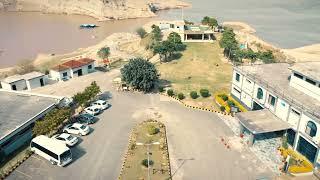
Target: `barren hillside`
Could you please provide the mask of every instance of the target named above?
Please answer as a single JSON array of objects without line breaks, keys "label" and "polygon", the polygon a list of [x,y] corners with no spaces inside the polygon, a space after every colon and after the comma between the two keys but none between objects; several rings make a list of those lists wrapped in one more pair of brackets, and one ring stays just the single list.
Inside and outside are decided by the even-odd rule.
[{"label": "barren hillside", "polygon": [[7,9],[21,11],[38,11],[46,13],[71,14],[79,14],[91,16],[96,18],[100,20],[117,19],[123,19],[143,17],[151,17],[155,15],[151,10],[150,6],[153,6],[160,10],[162,9],[179,8],[189,5],[177,0],[0,0],[0,10],[2,5]]}]

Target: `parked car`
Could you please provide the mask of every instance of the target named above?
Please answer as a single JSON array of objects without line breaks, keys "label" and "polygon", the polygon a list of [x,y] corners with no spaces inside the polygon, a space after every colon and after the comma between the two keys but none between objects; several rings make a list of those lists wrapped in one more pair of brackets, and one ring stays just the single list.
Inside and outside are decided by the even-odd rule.
[{"label": "parked car", "polygon": [[108,109],[111,105],[106,102],[107,101],[102,100],[98,100],[94,102],[90,105],[92,106],[96,106],[100,108],[102,110]]},{"label": "parked car", "polygon": [[91,115],[95,116],[101,113],[101,110],[99,106],[92,106],[85,108],[83,112]]},{"label": "parked car", "polygon": [[72,122],[77,122],[81,124],[85,124],[87,125],[92,124],[96,122],[98,118],[90,114],[86,113],[82,114],[80,114],[72,117]]},{"label": "parked car", "polygon": [[64,127],[63,131],[64,133],[75,134],[81,135],[83,136],[89,134],[90,130],[90,127],[86,125],[78,123],[72,123],[74,124],[70,124]]},{"label": "parked car", "polygon": [[63,134],[57,134],[52,137],[51,138],[64,143],[68,146],[75,146],[73,145],[77,144],[78,140],[78,138],[69,134],[65,133],[61,133]]},{"label": "parked car", "polygon": [[60,108],[71,107],[73,104],[74,103],[73,98],[64,97],[60,102],[58,106]]}]

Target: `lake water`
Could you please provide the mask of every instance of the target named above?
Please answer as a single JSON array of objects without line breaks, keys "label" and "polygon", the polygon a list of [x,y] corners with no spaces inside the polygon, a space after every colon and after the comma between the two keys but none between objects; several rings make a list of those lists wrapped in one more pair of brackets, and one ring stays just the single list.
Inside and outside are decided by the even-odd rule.
[{"label": "lake water", "polygon": [[[39,53],[63,53],[70,52],[81,47],[86,47],[95,44],[114,32],[131,32],[147,22],[153,20],[152,18],[136,19],[116,21],[98,22],[94,19],[89,17],[73,15],[46,15],[39,13],[0,13],[0,67],[7,67],[13,65],[22,60],[34,58]],[[200,21],[202,17],[206,15],[216,17],[220,21],[243,21],[249,23],[257,30],[257,34],[265,40],[277,46],[284,48],[293,48],[316,43],[320,43],[320,0],[249,0],[185,0],[193,4],[193,8],[184,10],[184,18],[193,21]],[[159,13],[159,17],[165,19],[182,19],[182,10],[167,10]],[[81,23],[95,23],[101,27],[91,30],[81,30],[78,28]]]}]

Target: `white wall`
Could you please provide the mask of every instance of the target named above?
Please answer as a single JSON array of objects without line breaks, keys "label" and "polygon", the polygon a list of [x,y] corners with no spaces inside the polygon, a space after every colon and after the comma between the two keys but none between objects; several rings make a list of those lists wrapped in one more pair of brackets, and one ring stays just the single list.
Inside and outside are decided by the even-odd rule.
[{"label": "white wall", "polygon": [[278,99],[276,105],[276,113],[275,115],[284,121],[287,121],[287,118],[289,110],[289,104],[285,101],[279,98]]},{"label": "white wall", "polygon": [[11,85],[7,83],[3,82],[1,82],[2,89],[7,90],[12,90]]},{"label": "white wall", "polygon": [[[236,87],[238,86],[232,85],[231,93],[236,97],[239,99],[241,99],[241,92],[240,88]],[[236,89],[238,90],[235,90]]]},{"label": "white wall", "polygon": [[[320,124],[313,119],[309,117],[304,113],[302,113],[300,122],[299,131],[305,134],[306,126],[309,121],[311,121],[315,123],[317,127],[317,131],[316,136],[312,138],[313,142],[317,144],[320,143]],[[307,137],[311,138],[310,136]]]},{"label": "white wall", "polygon": [[246,92],[242,91],[241,94],[241,100],[245,105],[251,109],[252,109],[252,99],[251,95],[247,94]]},{"label": "white wall", "polygon": [[[298,126],[299,120],[301,116],[301,112],[296,109],[291,107],[290,110],[288,119],[288,123],[292,126],[294,130],[297,130]],[[292,110],[294,110],[299,113],[300,113],[300,115],[298,115]]]},{"label": "white wall", "polygon": [[254,87],[254,82],[249,79],[245,77],[243,77],[242,90],[246,92],[248,94],[252,96],[253,95]]},{"label": "white wall", "polygon": [[311,84],[304,80],[307,78],[305,76],[304,79],[300,79],[296,77],[292,74],[291,77],[290,82],[290,86],[291,86],[295,88],[312,97],[320,101],[320,93],[319,82],[316,82],[319,84],[315,85]]},{"label": "white wall", "polygon": [[[242,84],[243,78],[242,74],[241,74],[234,70],[233,73],[233,77],[232,81],[234,85],[235,85],[241,89],[242,89]],[[236,80],[236,76],[237,72],[240,76],[239,81]]]},{"label": "white wall", "polygon": [[10,83],[12,88],[12,85],[16,85],[17,91],[27,90],[27,85],[25,80],[20,80],[12,83]]},{"label": "white wall", "polygon": [[[262,87],[260,85],[256,84],[254,86],[253,97],[256,101],[263,105],[265,104],[266,100],[267,91]],[[258,99],[257,96],[258,88],[261,88],[263,92],[263,96],[262,99]]]},{"label": "white wall", "polygon": [[54,70],[50,70],[50,78],[56,80],[61,81],[63,78],[63,73],[67,72],[68,74],[68,78],[72,78],[71,77],[70,69],[65,70],[60,72]]},{"label": "white wall", "polygon": [[28,80],[27,82],[28,90],[35,89],[33,88],[41,87],[40,79],[44,79],[43,80],[45,86],[47,82],[47,76],[43,75],[45,76],[42,76]]}]

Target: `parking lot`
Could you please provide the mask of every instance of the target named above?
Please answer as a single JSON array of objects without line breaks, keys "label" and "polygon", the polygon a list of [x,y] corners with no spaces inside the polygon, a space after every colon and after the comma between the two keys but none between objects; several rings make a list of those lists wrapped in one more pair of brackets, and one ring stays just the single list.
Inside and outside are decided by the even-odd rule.
[{"label": "parking lot", "polygon": [[117,92],[112,86],[112,79],[118,75],[117,70],[106,74],[100,72],[73,79],[63,83],[59,83],[38,89],[35,92],[46,94],[59,95],[73,95],[75,92],[80,91],[94,80],[100,85],[103,92],[108,92],[110,96],[109,102],[111,103],[112,107],[99,115],[100,120],[96,123],[91,125],[92,131],[89,135],[82,137],[80,142],[72,150],[74,161],[65,167],[54,166],[42,158],[34,155],[17,168],[7,179],[104,179],[117,179],[121,167],[123,155],[126,151],[129,135],[132,128],[137,122],[152,118],[157,118],[166,124],[173,179],[254,179],[273,175],[257,158],[246,149],[238,150],[234,148],[226,149],[225,145],[220,141],[220,137],[233,137],[232,131],[215,114],[186,108],[177,103],[165,97],[155,94],[147,94],[124,92]]}]

